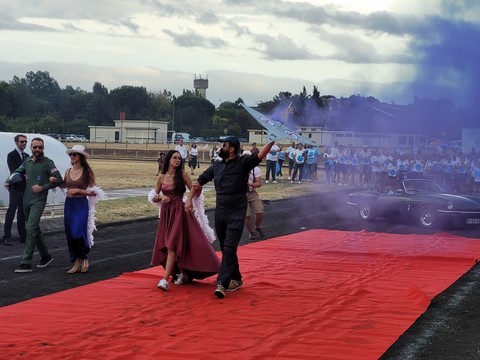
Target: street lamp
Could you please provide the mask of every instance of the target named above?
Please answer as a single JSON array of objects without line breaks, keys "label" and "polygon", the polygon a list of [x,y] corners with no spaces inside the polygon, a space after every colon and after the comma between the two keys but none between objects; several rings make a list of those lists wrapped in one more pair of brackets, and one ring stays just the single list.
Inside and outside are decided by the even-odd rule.
[{"label": "street lamp", "polygon": [[175,100],[173,97],[172,102],[172,132],[175,132],[174,124],[175,120]]}]

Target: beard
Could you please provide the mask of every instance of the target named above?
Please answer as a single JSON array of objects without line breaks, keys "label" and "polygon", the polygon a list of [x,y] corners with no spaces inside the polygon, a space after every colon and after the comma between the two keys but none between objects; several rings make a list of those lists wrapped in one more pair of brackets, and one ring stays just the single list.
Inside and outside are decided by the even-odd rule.
[{"label": "beard", "polygon": [[228,157],[228,152],[226,151],[222,148],[222,150],[221,148],[218,152],[218,155],[223,159],[227,159]]}]

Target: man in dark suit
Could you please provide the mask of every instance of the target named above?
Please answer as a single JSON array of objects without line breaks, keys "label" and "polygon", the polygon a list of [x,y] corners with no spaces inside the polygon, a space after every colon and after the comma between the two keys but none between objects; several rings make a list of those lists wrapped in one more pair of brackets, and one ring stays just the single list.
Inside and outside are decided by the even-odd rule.
[{"label": "man in dark suit", "polygon": [[[9,186],[9,205],[5,217],[3,241],[6,246],[12,246],[11,236],[11,232],[13,221],[15,217],[15,213],[17,213],[17,228],[21,243],[25,243],[26,239],[25,219],[23,205],[23,197],[26,184],[25,178],[23,176],[20,181],[14,183]],[[24,152],[27,144],[27,136],[19,134],[14,137],[16,148],[7,155],[7,162],[10,173],[20,167],[24,161],[29,155]]]}]

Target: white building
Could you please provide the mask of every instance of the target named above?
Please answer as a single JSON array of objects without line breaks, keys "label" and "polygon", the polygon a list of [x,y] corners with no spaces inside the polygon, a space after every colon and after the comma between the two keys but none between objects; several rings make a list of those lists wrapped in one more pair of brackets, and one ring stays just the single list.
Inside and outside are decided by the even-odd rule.
[{"label": "white building", "polygon": [[167,142],[167,130],[168,122],[163,121],[143,120],[114,120],[115,126],[89,126],[90,130],[90,142],[96,142],[145,143],[162,143]]},{"label": "white building", "polygon": [[[300,126],[295,129],[298,134],[308,139],[313,141],[320,146],[331,146],[336,142],[345,146],[352,144],[356,147],[360,147],[364,145],[371,147],[403,148],[416,147],[428,144],[428,137],[423,135],[407,134],[368,133],[364,133],[349,131],[328,131],[321,128]],[[267,136],[265,130],[249,130],[249,143],[256,142],[263,145],[267,140]],[[287,144],[292,140],[286,139],[281,139],[278,143]]]}]

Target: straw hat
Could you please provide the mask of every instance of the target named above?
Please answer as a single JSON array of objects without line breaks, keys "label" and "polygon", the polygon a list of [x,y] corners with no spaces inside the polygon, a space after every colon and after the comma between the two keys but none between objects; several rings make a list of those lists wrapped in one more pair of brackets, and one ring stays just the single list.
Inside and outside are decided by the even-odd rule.
[{"label": "straw hat", "polygon": [[76,144],[78,145],[74,145],[71,149],[67,149],[66,152],[67,154],[76,153],[82,154],[84,157],[88,159],[90,156],[86,151],[84,146],[82,145]]}]

